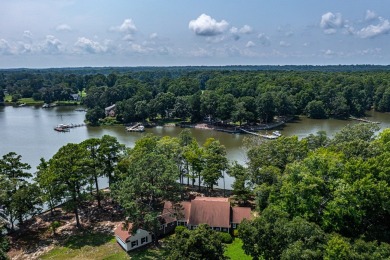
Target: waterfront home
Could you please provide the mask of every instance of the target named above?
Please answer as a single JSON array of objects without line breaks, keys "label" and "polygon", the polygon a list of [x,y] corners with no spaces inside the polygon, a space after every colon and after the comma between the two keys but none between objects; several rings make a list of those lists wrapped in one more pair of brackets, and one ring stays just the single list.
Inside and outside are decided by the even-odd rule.
[{"label": "waterfront home", "polygon": [[116,105],[114,105],[116,104],[112,105],[108,107],[105,108],[105,114],[106,116],[115,117],[116,113],[115,114],[116,109]]},{"label": "waterfront home", "polygon": [[81,98],[79,94],[70,94],[70,99],[73,101],[80,101],[81,99]]},{"label": "waterfront home", "polygon": [[[233,207],[231,206],[228,198],[210,197],[197,197],[190,201],[184,201],[180,203],[181,208],[178,210],[173,207],[172,203],[168,201],[164,203],[164,207],[161,216],[160,214],[161,221],[159,237],[172,232],[176,226],[185,226],[189,229],[196,229],[199,224],[208,224],[213,230],[225,232],[231,232],[236,229],[243,219],[251,219],[251,209],[248,207]],[[152,242],[150,233],[144,230],[140,229],[134,234],[130,233],[131,228],[127,230],[122,230],[123,224],[119,224],[115,230],[115,235],[118,242],[124,250],[129,251]]]}]

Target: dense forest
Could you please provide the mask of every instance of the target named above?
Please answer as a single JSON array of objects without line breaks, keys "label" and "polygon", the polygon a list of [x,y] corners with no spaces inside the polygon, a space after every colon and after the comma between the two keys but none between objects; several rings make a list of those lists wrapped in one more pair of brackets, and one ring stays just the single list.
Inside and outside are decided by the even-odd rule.
[{"label": "dense forest", "polygon": [[[346,127],[329,139],[324,131],[300,140],[296,137],[281,137],[275,140],[266,140],[248,136],[245,142],[248,158],[247,166],[227,161],[225,148],[216,140],[211,138],[200,146],[186,129],[177,137],[161,137],[147,135],[137,141],[133,148],[126,148],[110,136],[89,139],[77,144],[66,144],[49,160],[42,159],[35,174],[29,172],[30,166],[24,163],[19,155],[11,152],[0,159],[0,182],[3,188],[0,192],[0,203],[3,207],[3,215],[12,222],[8,229],[13,229],[13,222],[23,223],[25,219],[40,212],[44,202],[50,210],[65,199],[67,210],[74,213],[77,227],[82,227],[80,211],[83,201],[97,201],[98,206],[103,195],[99,189],[97,178],[104,176],[108,177],[111,192],[109,196],[120,205],[127,219],[136,228],[140,226],[154,233],[160,224],[159,216],[163,201],[181,201],[185,185],[193,186],[196,179],[211,191],[217,180],[227,175],[234,177],[232,200],[237,204],[253,206],[255,219],[240,223],[237,235],[242,239],[245,252],[257,259],[388,259],[390,255],[390,181],[389,177],[390,139],[390,130],[386,129],[377,136],[378,126],[373,124],[355,124]],[[170,245],[174,254],[180,253],[181,240]],[[0,237],[4,245],[0,251],[7,249],[6,239]]]},{"label": "dense forest", "polygon": [[0,71],[0,98],[6,95],[15,101],[21,98],[31,98],[49,103],[56,101],[69,100],[71,94],[82,93],[82,102],[89,109],[86,118],[91,124],[98,124],[100,119],[106,117],[104,108],[116,104],[116,120],[120,123],[125,123],[163,118],[175,118],[197,122],[204,120],[231,122],[238,124],[270,123],[277,116],[306,115],[312,118],[347,118],[351,116],[363,116],[366,110],[373,109],[382,112],[390,112],[390,81],[389,66],[361,66],[238,66],[216,67],[169,67],[165,68],[151,67],[127,68],[93,68],[30,70],[25,69]]}]

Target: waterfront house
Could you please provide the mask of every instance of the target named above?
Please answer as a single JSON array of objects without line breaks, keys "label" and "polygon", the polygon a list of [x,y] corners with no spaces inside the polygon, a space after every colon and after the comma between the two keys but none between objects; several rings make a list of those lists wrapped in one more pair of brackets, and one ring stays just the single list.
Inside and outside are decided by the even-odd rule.
[{"label": "waterfront house", "polygon": [[[208,224],[213,230],[225,232],[231,232],[236,229],[243,219],[251,219],[251,209],[248,207],[233,207],[231,206],[228,198],[210,197],[197,197],[190,201],[184,201],[180,203],[180,209],[178,210],[173,207],[172,203],[168,201],[164,203],[164,208],[161,215],[160,214],[161,222],[160,231],[158,235],[161,236],[172,232],[176,226],[185,226],[189,229],[196,229],[199,224]],[[127,251],[129,251],[152,242],[150,233],[144,230],[137,230],[136,234],[132,235],[128,230],[121,230],[122,224],[120,224],[115,230],[116,239],[121,246]]]},{"label": "waterfront house", "polygon": [[105,108],[105,114],[106,116],[115,117],[116,113],[115,114],[116,106],[115,104],[110,106]]},{"label": "waterfront house", "polygon": [[70,99],[73,101],[80,101],[81,99],[81,98],[79,94],[70,94]]}]

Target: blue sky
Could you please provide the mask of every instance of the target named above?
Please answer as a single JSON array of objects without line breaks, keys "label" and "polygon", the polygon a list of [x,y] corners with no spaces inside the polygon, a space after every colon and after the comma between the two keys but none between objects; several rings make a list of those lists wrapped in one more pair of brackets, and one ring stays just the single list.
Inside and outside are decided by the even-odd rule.
[{"label": "blue sky", "polygon": [[88,66],[163,66],[186,65],[263,65],[308,64],[318,65],[335,64],[390,64],[390,0],[329,0],[325,1],[307,0],[247,0],[243,1],[221,0],[35,0],[0,0],[0,68],[24,67],[34,68]]}]

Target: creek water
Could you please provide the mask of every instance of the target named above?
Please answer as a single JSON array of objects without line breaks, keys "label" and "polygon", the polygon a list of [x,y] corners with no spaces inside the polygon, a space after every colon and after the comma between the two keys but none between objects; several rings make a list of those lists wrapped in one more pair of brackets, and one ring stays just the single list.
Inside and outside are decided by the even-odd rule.
[{"label": "creek water", "polygon": [[[160,136],[167,136],[176,137],[184,129],[177,127],[164,127],[146,128],[145,132],[141,133],[127,132],[124,126],[106,126],[98,127],[84,126],[70,129],[70,132],[63,133],[54,131],[54,127],[59,124],[82,124],[85,118],[85,112],[76,111],[77,107],[72,106],[66,107],[56,107],[45,109],[38,107],[18,107],[6,106],[0,108],[0,157],[10,152],[14,152],[22,156],[22,162],[25,162],[32,166],[31,172],[35,171],[42,157],[48,160],[63,146],[68,143],[79,143],[89,138],[95,137],[99,138],[105,135],[111,135],[116,137],[120,143],[124,144],[129,147],[133,147],[136,141],[146,134],[151,133]],[[322,130],[326,131],[330,137],[331,136],[348,124],[355,123],[357,121],[328,119],[326,120],[315,120],[300,116],[299,120],[288,123],[278,129],[283,135],[290,136],[295,135],[301,138]],[[240,134],[231,134],[203,129],[191,129],[192,134],[201,145],[206,141],[206,139],[211,137],[220,141],[226,148],[229,161],[237,161],[243,164],[246,162],[246,153],[243,147],[243,138],[248,135]],[[381,122],[380,127],[382,129],[390,127],[390,114],[370,111],[368,114],[368,119]],[[225,184],[226,188],[230,188],[233,181],[229,176],[226,176]],[[101,187],[107,186],[107,180],[101,179]],[[218,186],[223,188],[223,181],[219,180]]]}]

